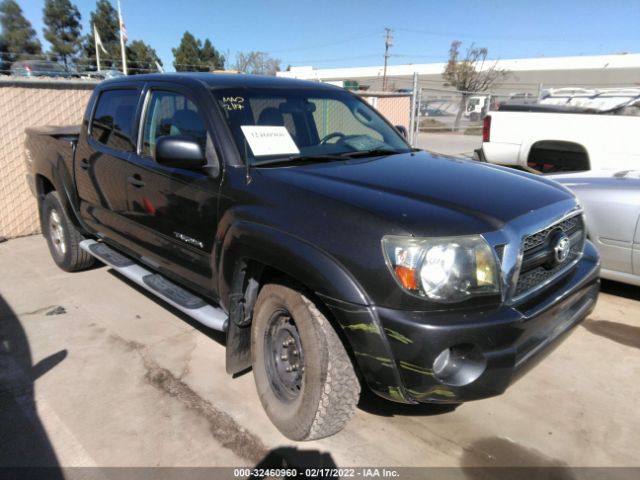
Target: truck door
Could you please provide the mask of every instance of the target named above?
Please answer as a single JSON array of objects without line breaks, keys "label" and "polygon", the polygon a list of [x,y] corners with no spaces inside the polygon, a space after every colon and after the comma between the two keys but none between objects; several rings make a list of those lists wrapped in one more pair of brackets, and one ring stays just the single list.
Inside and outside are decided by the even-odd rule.
[{"label": "truck door", "polygon": [[[170,89],[164,84],[156,88],[151,87],[146,95],[145,108],[141,118],[140,139],[137,153],[131,157],[131,171],[126,180],[128,204],[125,216],[129,221],[128,230],[140,255],[152,261],[159,270],[171,277],[178,277],[197,290],[210,291],[213,275],[211,258],[218,220],[217,210],[221,176],[221,171],[204,116],[186,91],[181,90],[179,86]],[[170,167],[158,164],[154,159],[156,140],[167,135],[186,135],[198,141],[205,152],[209,168],[194,170]],[[217,171],[217,175],[210,172]]]},{"label": "truck door", "polygon": [[75,155],[74,170],[82,217],[94,229],[117,243],[122,243],[123,226],[122,215],[127,208],[126,181],[130,157],[135,150],[134,129],[136,112],[140,95],[139,88],[120,88],[100,91]]}]

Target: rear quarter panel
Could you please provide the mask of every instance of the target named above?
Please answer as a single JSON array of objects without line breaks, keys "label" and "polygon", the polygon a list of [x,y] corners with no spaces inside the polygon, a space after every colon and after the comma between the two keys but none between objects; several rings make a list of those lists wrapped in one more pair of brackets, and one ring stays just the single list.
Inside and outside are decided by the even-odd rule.
[{"label": "rear quarter panel", "polygon": [[[491,112],[491,141],[482,145],[488,161],[492,163],[526,166],[530,150],[536,142],[553,140],[576,143],[587,151],[592,169],[638,168],[640,164],[640,144],[637,140],[637,133],[640,129],[640,117],[610,115],[524,112]],[[504,155],[507,150],[513,150],[518,146],[517,161]]]}]

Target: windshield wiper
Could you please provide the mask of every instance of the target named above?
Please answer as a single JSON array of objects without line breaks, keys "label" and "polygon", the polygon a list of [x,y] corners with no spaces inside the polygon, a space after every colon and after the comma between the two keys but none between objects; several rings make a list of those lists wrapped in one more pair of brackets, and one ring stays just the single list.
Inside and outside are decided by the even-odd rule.
[{"label": "windshield wiper", "polygon": [[347,152],[340,154],[343,157],[352,158],[356,158],[372,156],[383,155],[388,155],[402,153],[406,153],[399,150],[388,148],[374,148],[366,150],[359,151]]},{"label": "windshield wiper", "polygon": [[304,162],[319,162],[342,161],[346,159],[341,155],[319,155],[293,155],[286,157],[282,157],[274,159],[262,161],[252,164],[252,167],[257,168],[269,165],[286,164]]}]

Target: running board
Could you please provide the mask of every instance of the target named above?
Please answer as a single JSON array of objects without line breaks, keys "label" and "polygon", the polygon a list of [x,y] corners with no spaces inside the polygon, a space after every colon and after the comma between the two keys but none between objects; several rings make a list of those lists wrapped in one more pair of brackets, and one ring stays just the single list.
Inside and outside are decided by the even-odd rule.
[{"label": "running board", "polygon": [[226,331],[228,316],[221,308],[213,306],[201,298],[184,289],[161,275],[150,271],[106,245],[92,240],[82,240],[79,245],[83,249],[124,276],[197,321],[210,328],[220,331]]}]

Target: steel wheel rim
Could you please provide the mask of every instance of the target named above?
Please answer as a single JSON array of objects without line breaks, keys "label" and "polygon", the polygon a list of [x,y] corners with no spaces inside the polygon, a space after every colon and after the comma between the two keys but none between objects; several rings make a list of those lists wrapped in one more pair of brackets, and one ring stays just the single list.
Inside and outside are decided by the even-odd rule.
[{"label": "steel wheel rim", "polygon": [[269,320],[265,334],[265,364],[269,380],[274,393],[281,401],[292,402],[300,396],[304,379],[304,357],[298,329],[291,315],[285,309],[274,312]]},{"label": "steel wheel rim", "polygon": [[52,209],[49,215],[49,234],[51,242],[58,255],[62,257],[66,254],[66,249],[65,234],[60,214],[54,209]]}]

